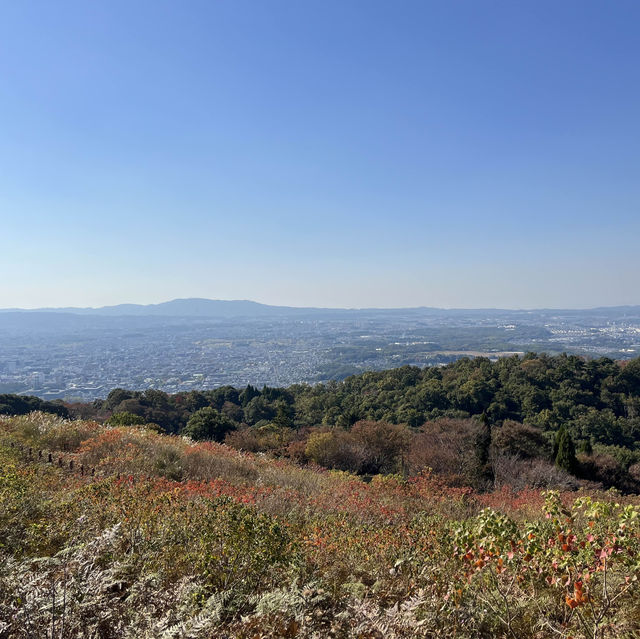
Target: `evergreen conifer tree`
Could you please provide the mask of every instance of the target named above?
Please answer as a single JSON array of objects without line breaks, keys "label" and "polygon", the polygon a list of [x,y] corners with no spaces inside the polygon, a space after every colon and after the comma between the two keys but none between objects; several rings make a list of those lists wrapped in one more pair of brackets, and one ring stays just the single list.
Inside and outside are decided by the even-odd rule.
[{"label": "evergreen conifer tree", "polygon": [[479,418],[481,428],[476,436],[475,443],[476,462],[479,479],[486,481],[493,481],[493,474],[490,462],[491,432],[491,426],[485,410]]},{"label": "evergreen conifer tree", "polygon": [[578,464],[575,452],[575,446],[570,434],[564,426],[561,426],[556,436],[556,451],[555,462],[556,466],[572,474],[577,473]]}]

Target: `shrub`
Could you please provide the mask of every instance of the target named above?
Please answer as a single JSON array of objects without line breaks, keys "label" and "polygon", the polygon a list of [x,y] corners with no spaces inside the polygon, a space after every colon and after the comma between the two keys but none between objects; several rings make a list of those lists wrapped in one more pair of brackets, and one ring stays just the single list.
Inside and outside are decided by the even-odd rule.
[{"label": "shrub", "polygon": [[529,425],[523,424],[510,420],[505,420],[502,426],[493,430],[492,443],[498,454],[515,456],[525,459],[533,458],[537,457],[542,458],[549,458],[551,452],[549,448],[548,442],[542,430]]},{"label": "shrub", "polygon": [[450,477],[457,477],[461,483],[469,483],[475,480],[477,465],[476,443],[483,426],[473,419],[461,419],[443,418],[438,420],[425,423],[414,437],[406,457],[409,473],[413,475],[426,468],[430,468],[434,473]]},{"label": "shrub", "polygon": [[614,456],[604,453],[596,452],[590,456],[580,456],[579,463],[581,476],[587,479],[600,482],[607,487],[615,487],[627,492],[632,492],[637,493],[640,489],[640,483],[634,477],[632,473],[627,471],[624,465],[619,462]]},{"label": "shrub", "polygon": [[324,467],[353,472],[361,472],[365,467],[367,455],[365,448],[361,443],[357,442],[350,432],[338,428],[330,430],[318,430],[311,433],[305,447],[305,456],[310,460]]},{"label": "shrub", "polygon": [[[215,500],[207,500],[195,505],[199,530],[196,538],[188,529],[183,532],[191,542],[185,549],[186,559],[192,566],[193,573],[200,575],[203,581],[203,595],[218,591],[232,591],[235,595],[253,591],[272,579],[273,569],[292,561],[289,534],[274,518],[256,512],[227,498],[219,498]],[[185,521],[182,516],[174,522],[179,525]]]},{"label": "shrub", "polygon": [[285,453],[288,445],[294,437],[294,433],[293,429],[280,427],[273,423],[267,423],[261,426],[247,427],[232,431],[225,436],[225,443],[235,448],[252,452],[269,452],[277,455],[281,455]]},{"label": "shrub", "polygon": [[226,447],[212,442],[200,442],[185,449],[182,461],[182,466],[185,478],[199,480],[205,480],[223,477],[231,481],[255,481],[259,475],[256,465],[249,457]]},{"label": "shrub", "polygon": [[65,422],[50,423],[39,438],[38,445],[44,448],[56,451],[74,452],[78,450],[83,442],[89,439],[102,431],[103,427],[96,422],[88,421],[71,421]]},{"label": "shrub", "polygon": [[35,474],[32,469],[24,470],[15,464],[9,455],[0,453],[0,552],[12,549],[24,541],[30,522],[37,517],[41,507],[42,493]]},{"label": "shrub", "polygon": [[[107,476],[86,477],[30,458],[12,442],[25,442],[25,418],[0,419],[0,637],[102,637],[112,639],[139,637],[299,637],[356,637],[412,639],[427,637],[607,637],[635,637],[640,627],[640,511],[637,497],[590,490],[579,495],[507,488],[481,495],[468,487],[453,487],[429,473],[407,478],[400,474],[377,475],[368,481],[347,472],[297,466],[289,461],[247,453],[210,441],[197,443],[135,427],[100,427],[85,440],[76,455],[79,461],[92,459]],[[497,482],[509,477],[514,487],[547,477],[549,481],[576,481],[548,462],[505,455],[493,456]],[[315,430],[306,443],[325,451],[341,441],[345,447],[361,445],[351,431]],[[81,432],[96,425],[43,422],[42,416],[32,415],[32,437],[55,432]],[[400,434],[395,446],[380,449],[391,459],[402,449],[404,430],[376,424],[359,429]],[[456,424],[460,435],[473,435],[472,424]]]},{"label": "shrub", "polygon": [[365,473],[373,474],[384,473],[392,473],[404,470],[402,466],[403,462],[402,458],[408,447],[410,440],[410,431],[406,426],[377,421],[360,421],[355,423],[351,430],[351,435],[354,441],[361,446],[364,453],[364,463],[362,469]]},{"label": "shrub", "polygon": [[497,489],[507,486],[515,491],[521,491],[527,488],[540,488],[544,489],[553,488],[565,490],[575,490],[578,486],[578,482],[573,476],[559,468],[550,462],[540,459],[523,459],[517,456],[498,453],[493,455],[492,462],[494,477],[494,485]]}]

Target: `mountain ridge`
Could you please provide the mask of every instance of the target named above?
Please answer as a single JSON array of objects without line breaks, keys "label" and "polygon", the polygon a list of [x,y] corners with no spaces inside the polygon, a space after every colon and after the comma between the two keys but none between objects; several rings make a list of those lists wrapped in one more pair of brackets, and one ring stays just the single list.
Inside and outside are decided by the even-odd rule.
[{"label": "mountain ridge", "polygon": [[422,306],[385,308],[381,307],[352,308],[328,307],[302,307],[271,305],[249,300],[225,300],[202,298],[177,298],[165,302],[150,304],[141,304],[127,303],[97,307],[45,307],[33,309],[11,308],[0,309],[0,313],[45,313],[108,316],[156,316],[179,317],[253,317],[332,313],[346,314],[367,312],[384,313],[403,312],[408,313],[415,312],[439,314],[444,313],[484,313],[488,312],[523,313],[537,312],[548,313],[560,312],[567,313],[578,313],[586,311],[609,312],[640,312],[640,305],[601,306],[581,309],[546,308],[516,309],[490,308],[446,308]]}]

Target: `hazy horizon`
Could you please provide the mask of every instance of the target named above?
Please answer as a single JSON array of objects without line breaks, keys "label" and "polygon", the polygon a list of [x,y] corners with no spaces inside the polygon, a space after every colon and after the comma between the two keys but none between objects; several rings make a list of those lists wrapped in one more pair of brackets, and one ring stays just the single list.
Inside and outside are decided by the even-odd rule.
[{"label": "hazy horizon", "polygon": [[633,307],[638,307],[640,304],[602,305],[579,307],[491,307],[484,306],[470,307],[443,307],[422,305],[418,306],[382,306],[378,305],[357,307],[353,306],[331,306],[313,305],[303,306],[283,304],[274,304],[257,300],[234,298],[236,299],[220,299],[196,297],[189,298],[181,297],[154,302],[142,303],[131,301],[95,306],[63,305],[49,306],[15,307],[0,307],[0,311],[40,311],[70,309],[79,310],[99,310],[103,308],[111,308],[123,306],[157,306],[177,302],[201,301],[212,302],[242,303],[244,302],[255,303],[260,305],[287,308],[329,310],[410,310],[424,308],[446,311],[452,311],[467,310],[471,311],[482,310],[528,311],[555,310],[592,310],[600,308]]},{"label": "hazy horizon", "polygon": [[306,307],[583,308],[640,304],[637,280],[640,273],[640,85],[635,81],[640,51],[638,2],[471,2],[328,0],[214,3],[204,0],[182,3],[64,0],[54,3],[32,0],[0,6],[0,123],[0,210],[2,235],[0,307],[106,306],[133,300],[143,304],[178,298],[250,299],[269,304]]}]

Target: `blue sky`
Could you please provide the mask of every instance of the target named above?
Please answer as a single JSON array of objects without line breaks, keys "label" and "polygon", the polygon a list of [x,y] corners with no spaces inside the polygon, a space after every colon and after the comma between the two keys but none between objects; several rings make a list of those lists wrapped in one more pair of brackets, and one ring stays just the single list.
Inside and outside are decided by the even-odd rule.
[{"label": "blue sky", "polygon": [[640,303],[640,116],[640,4],[636,1],[514,1],[238,0],[25,2],[0,3],[0,308],[154,302],[193,296],[307,306],[581,307]]}]

